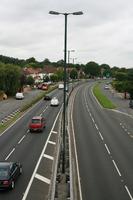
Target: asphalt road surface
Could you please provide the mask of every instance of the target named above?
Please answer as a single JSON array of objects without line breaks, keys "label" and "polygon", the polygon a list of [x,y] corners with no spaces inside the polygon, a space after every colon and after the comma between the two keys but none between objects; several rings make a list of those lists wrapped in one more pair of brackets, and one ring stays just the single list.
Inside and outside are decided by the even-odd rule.
[{"label": "asphalt road surface", "polygon": [[[16,100],[15,97],[9,98],[6,100],[0,101],[0,122],[8,117],[9,115],[18,110],[25,105],[30,102],[35,98],[42,93],[44,92],[42,90],[34,89],[35,90],[28,91],[24,93],[24,99],[22,100]],[[51,92],[50,95],[52,96],[59,90],[55,90]]]},{"label": "asphalt road surface", "polygon": [[132,118],[119,112],[112,111],[102,108],[98,103],[94,97],[91,90],[92,83],[88,83],[79,87],[78,91],[75,98],[73,110],[73,118],[75,137],[77,149],[77,154],[79,167],[79,171],[81,183],[82,199],[85,200],[133,200],[133,138],[133,127]]},{"label": "asphalt road surface", "polygon": [[[24,197],[25,192],[28,186],[34,171],[39,158],[49,136],[54,123],[61,106],[62,105],[63,93],[62,91],[56,90],[53,95],[59,97],[60,105],[57,107],[51,107],[50,102],[42,100],[40,101],[31,109],[19,120],[16,123],[0,136],[0,161],[16,161],[21,163],[23,167],[23,172],[17,181],[14,190],[4,191],[0,191],[0,199],[9,200],[22,200],[23,198],[27,200],[35,200],[39,199],[40,200],[45,199],[45,194],[43,193],[44,189],[48,189],[48,186],[50,181],[49,179],[39,175],[44,173],[45,171],[48,176],[49,167],[52,160],[50,154],[53,151],[52,148],[48,149],[45,156],[49,160],[43,160],[40,165],[38,171],[39,169],[39,174],[34,174],[35,181],[33,185],[34,189],[30,195]],[[36,115],[43,115],[46,119],[46,127],[42,133],[30,133],[28,130],[28,126],[31,118]],[[54,147],[54,133],[49,144]],[[41,185],[45,182],[47,186]],[[35,182],[38,187],[35,188]],[[31,192],[27,189],[28,193]]]}]

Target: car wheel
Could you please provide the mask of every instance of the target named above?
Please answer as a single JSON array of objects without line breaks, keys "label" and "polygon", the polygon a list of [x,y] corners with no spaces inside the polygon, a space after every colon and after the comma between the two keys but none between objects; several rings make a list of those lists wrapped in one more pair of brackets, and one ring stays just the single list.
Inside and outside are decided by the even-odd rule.
[{"label": "car wheel", "polygon": [[12,179],[11,185],[11,189],[14,189],[15,185],[15,183]]}]

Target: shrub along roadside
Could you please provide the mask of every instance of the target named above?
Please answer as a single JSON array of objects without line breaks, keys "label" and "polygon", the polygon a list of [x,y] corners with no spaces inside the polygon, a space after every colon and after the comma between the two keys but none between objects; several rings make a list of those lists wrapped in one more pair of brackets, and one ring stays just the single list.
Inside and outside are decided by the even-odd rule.
[{"label": "shrub along roadside", "polygon": [[93,88],[93,92],[95,96],[101,105],[105,108],[112,109],[116,108],[116,106],[103,94],[99,86],[100,86],[100,83],[96,84]]},{"label": "shrub along roadside", "polygon": [[21,108],[19,113],[16,114],[16,115],[6,122],[2,124],[0,124],[0,134],[5,130],[19,118],[25,113],[23,112],[25,112],[30,108],[36,103],[44,97],[44,96],[57,88],[57,86],[52,86],[54,87],[50,87],[47,91],[42,91],[42,93],[38,95],[38,96],[28,103],[27,103]]}]

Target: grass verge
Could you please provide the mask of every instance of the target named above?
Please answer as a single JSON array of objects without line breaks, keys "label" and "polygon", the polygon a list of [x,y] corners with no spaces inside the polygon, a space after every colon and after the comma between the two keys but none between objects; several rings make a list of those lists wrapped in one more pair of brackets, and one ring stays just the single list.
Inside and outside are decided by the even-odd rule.
[{"label": "grass verge", "polygon": [[101,105],[105,108],[112,109],[116,108],[116,106],[103,94],[99,86],[101,84],[99,83],[95,85],[93,89],[93,92],[95,96]]}]

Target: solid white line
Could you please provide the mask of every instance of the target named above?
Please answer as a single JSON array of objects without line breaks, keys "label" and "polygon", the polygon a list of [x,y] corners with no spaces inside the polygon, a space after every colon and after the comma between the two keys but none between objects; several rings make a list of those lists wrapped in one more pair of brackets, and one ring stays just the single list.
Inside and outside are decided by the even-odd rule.
[{"label": "solid white line", "polygon": [[103,140],[103,137],[100,131],[98,132],[102,140]]},{"label": "solid white line", "polygon": [[50,156],[46,154],[42,155],[46,158],[51,159],[49,160],[54,160],[54,157]]},{"label": "solid white line", "polygon": [[35,178],[36,178],[42,181],[42,182],[46,182],[44,183],[50,184],[51,180],[50,182],[50,179],[44,177],[38,174],[35,174]]},{"label": "solid white line", "polygon": [[20,144],[25,137],[27,136],[25,135],[19,140],[18,144]]},{"label": "solid white line", "polygon": [[76,165],[77,175],[79,187],[79,190],[80,200],[84,199],[82,197],[81,183],[79,169],[79,165],[77,153],[76,143],[74,130],[74,126],[72,114],[73,114],[73,110],[74,98],[73,100],[72,109],[70,117],[71,118],[72,126],[72,132],[73,136],[74,148],[75,153]]},{"label": "solid white line", "polygon": [[33,173],[30,180],[26,189],[23,197],[22,200],[26,200],[27,196],[31,186],[36,173],[42,158],[46,149],[49,139],[50,138],[55,125],[61,111],[62,107],[61,107],[58,113],[54,122],[51,130],[48,137],[43,149],[41,154],[39,158]]},{"label": "solid white line", "polygon": [[56,145],[56,142],[50,141],[47,142],[54,145]]},{"label": "solid white line", "polygon": [[6,161],[8,159],[15,150],[15,148],[12,149],[12,150],[5,159]]},{"label": "solid white line", "polygon": [[121,175],[121,174],[114,160],[112,160],[115,167],[119,175],[120,177]]},{"label": "solid white line", "polygon": [[105,143],[105,147],[108,153],[109,155],[110,153],[110,152],[108,147]]},{"label": "solid white line", "polygon": [[133,200],[133,198],[127,186],[125,184],[125,188],[131,200]]}]

